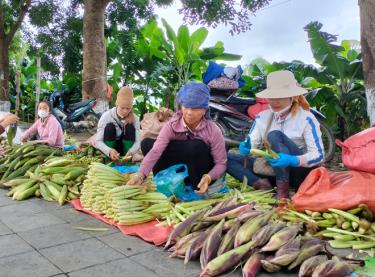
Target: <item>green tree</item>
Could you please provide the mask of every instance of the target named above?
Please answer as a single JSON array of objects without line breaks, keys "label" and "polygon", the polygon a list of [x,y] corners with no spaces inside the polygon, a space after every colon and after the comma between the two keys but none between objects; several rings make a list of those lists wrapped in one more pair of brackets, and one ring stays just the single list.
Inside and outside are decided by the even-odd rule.
[{"label": "green tree", "polygon": [[322,111],[326,114],[332,125],[337,123],[337,128],[336,132],[340,138],[344,138],[364,128],[368,125],[368,120],[366,117],[366,101],[363,84],[362,56],[357,46],[359,44],[348,41],[342,41],[340,45],[336,44],[337,37],[322,31],[321,32],[322,24],[318,22],[313,22],[304,27],[308,35],[311,49],[316,62],[321,66],[317,68],[310,66],[299,65],[298,69],[305,76],[310,78],[304,81],[305,85],[315,89],[311,103],[314,105],[320,106]]},{"label": "green tree", "polygon": [[31,5],[31,0],[17,1],[8,1],[0,0],[0,101],[9,101],[9,83],[8,85],[9,79],[10,70],[9,63],[9,50],[12,44],[12,42],[18,29],[19,29]]},{"label": "green tree", "polygon": [[163,106],[169,107],[173,108],[173,103],[176,92],[183,84],[190,80],[201,80],[202,74],[206,67],[208,60],[221,60],[225,61],[232,60],[239,60],[241,56],[224,52],[224,46],[222,42],[217,42],[215,46],[202,49],[202,44],[206,39],[208,34],[208,30],[202,26],[191,34],[187,26],[183,25],[179,27],[177,33],[172,28],[163,18],[162,20],[164,30],[157,25],[156,21],[152,21],[145,25],[141,32],[142,36],[137,43],[137,48],[139,59],[154,66],[148,68],[148,78],[158,82],[163,88],[164,93],[163,102]]},{"label": "green tree", "polygon": [[[94,97],[100,100],[105,99],[106,83],[105,77],[106,75],[106,56],[104,34],[105,14],[107,6],[111,5],[115,5],[119,8],[137,5],[143,7],[148,7],[151,12],[154,5],[165,6],[169,5],[174,2],[172,0],[138,1],[134,1],[84,0],[84,20],[83,73],[83,95]],[[201,0],[197,1],[182,1],[182,9],[179,11],[183,14],[185,21],[214,26],[220,23],[229,24],[232,26],[232,32],[241,32],[247,30],[250,26],[249,17],[249,13],[254,13],[261,8],[268,4],[271,1],[263,0],[241,1],[241,5],[237,5],[236,1],[232,0],[220,1],[212,1]]]},{"label": "green tree", "polygon": [[53,21],[53,16],[56,15],[57,7],[55,1],[51,0],[0,0],[0,100],[9,103],[9,91],[10,63],[9,51],[16,36],[17,31],[19,30],[27,14],[29,15],[30,23],[35,26],[44,26]]}]

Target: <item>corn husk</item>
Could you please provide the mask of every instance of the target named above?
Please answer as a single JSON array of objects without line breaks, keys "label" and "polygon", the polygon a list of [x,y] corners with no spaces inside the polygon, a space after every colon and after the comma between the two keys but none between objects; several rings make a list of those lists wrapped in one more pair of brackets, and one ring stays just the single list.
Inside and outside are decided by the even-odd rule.
[{"label": "corn husk", "polygon": [[184,263],[187,264],[190,260],[194,260],[198,258],[200,254],[204,243],[209,235],[211,231],[211,229],[207,229],[207,230],[201,232],[198,237],[194,238],[194,240],[192,243],[186,250]]},{"label": "corn husk", "polygon": [[324,245],[322,240],[312,238],[302,244],[301,250],[297,258],[289,265],[288,270],[291,270],[299,265],[309,258],[314,256],[323,251],[324,249]]},{"label": "corn husk", "polygon": [[264,254],[257,252],[253,254],[252,254],[243,267],[242,272],[243,277],[256,277],[259,272],[260,271],[262,266],[261,261],[263,258],[264,260]]},{"label": "corn husk", "polygon": [[267,224],[273,214],[272,210],[271,212],[267,212],[252,219],[243,224],[238,231],[236,236],[235,238],[234,247],[237,247],[245,243],[246,243],[252,239],[252,237],[257,230]]},{"label": "corn husk", "polygon": [[294,259],[299,255],[300,251],[300,238],[294,238],[296,239],[290,241],[279,249],[276,253],[274,258],[269,261],[272,263],[281,266],[286,266],[293,262]]},{"label": "corn husk", "polygon": [[227,271],[232,268],[236,267],[241,261],[241,260],[250,250],[252,246],[253,242],[251,241],[247,243],[231,250],[221,255],[210,261],[202,271],[199,276],[200,277],[216,276],[222,273]]},{"label": "corn husk", "polygon": [[254,241],[254,247],[261,247],[263,246],[269,241],[273,234],[274,234],[279,231],[285,227],[285,224],[283,223],[279,223],[275,224],[269,224],[265,226],[264,226],[256,231],[252,238],[252,241]]},{"label": "corn husk", "polygon": [[331,260],[329,260],[319,265],[314,271],[312,275],[312,277],[317,277],[328,276],[326,277],[335,276],[349,276],[352,272],[349,266],[343,262]]},{"label": "corn husk", "polygon": [[222,234],[222,229],[225,221],[223,218],[212,230],[203,245],[203,246],[200,257],[200,261],[202,269],[207,265],[207,263],[217,256],[217,251],[220,246]]},{"label": "corn husk", "polygon": [[190,232],[197,220],[198,220],[203,217],[204,213],[208,210],[202,210],[197,212],[196,212],[191,215],[182,222],[176,226],[170,235],[167,242],[165,246],[165,250],[166,249],[174,242],[180,237],[183,237],[190,233]]},{"label": "corn husk", "polygon": [[327,261],[329,259],[324,255],[320,255],[318,256],[314,256],[304,261],[300,267],[299,274],[298,276],[301,277],[311,277],[315,269],[321,264]]},{"label": "corn husk", "polygon": [[232,249],[233,250],[235,237],[241,225],[240,222],[237,222],[225,235],[221,243],[217,254],[220,255]]},{"label": "corn husk", "polygon": [[294,239],[300,230],[301,226],[299,225],[292,225],[292,226],[284,228],[272,236],[267,244],[263,247],[261,249],[262,252],[272,251],[276,251],[277,250],[291,240]]},{"label": "corn husk", "polygon": [[269,258],[262,260],[261,259],[262,268],[266,271],[271,273],[280,271],[281,269],[281,267],[277,265],[270,262],[270,260],[274,257],[269,257]]}]

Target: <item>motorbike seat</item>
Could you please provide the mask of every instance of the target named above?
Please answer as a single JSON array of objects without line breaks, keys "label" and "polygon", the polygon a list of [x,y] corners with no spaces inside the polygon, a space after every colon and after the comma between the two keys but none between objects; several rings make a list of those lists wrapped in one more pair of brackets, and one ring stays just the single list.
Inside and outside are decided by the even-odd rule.
[{"label": "motorbike seat", "polygon": [[256,100],[252,98],[248,98],[234,97],[235,96],[231,97],[226,101],[227,104],[238,105],[244,105],[248,106],[253,105],[256,103]]},{"label": "motorbike seat", "polygon": [[93,99],[85,99],[81,101],[76,103],[70,104],[68,107],[69,110],[75,110],[81,107],[88,105],[92,100]]}]

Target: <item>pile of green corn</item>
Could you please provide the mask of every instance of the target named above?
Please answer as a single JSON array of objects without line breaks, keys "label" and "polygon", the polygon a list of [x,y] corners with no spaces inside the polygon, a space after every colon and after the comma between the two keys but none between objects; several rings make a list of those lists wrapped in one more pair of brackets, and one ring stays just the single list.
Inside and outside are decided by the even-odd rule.
[{"label": "pile of green corn", "polygon": [[231,190],[226,193],[221,193],[216,195],[212,195],[210,198],[206,199],[188,202],[179,202],[175,204],[168,214],[164,214],[165,220],[158,225],[161,226],[166,226],[164,225],[173,226],[183,221],[193,213],[211,207],[211,206],[228,199],[237,199],[235,204],[248,203],[254,203],[256,208],[259,208],[263,210],[273,208],[272,204],[276,204],[277,200],[275,199],[273,190],[267,191],[255,190],[250,186],[247,185],[247,181],[240,182],[229,175],[228,174],[226,184]]},{"label": "pile of green corn", "polygon": [[64,156],[77,160],[84,161],[88,163],[89,164],[93,162],[103,162],[106,156],[99,150],[95,148],[91,145],[86,143],[84,144],[79,145],[78,149],[74,150],[75,151],[70,151],[64,154]]},{"label": "pile of green corn", "polygon": [[172,209],[171,209],[169,214],[165,214],[165,221],[160,224],[160,226],[167,225],[171,226],[179,223],[184,220],[188,217],[195,212],[208,208],[217,203],[224,201],[228,199],[237,199],[235,204],[248,203],[254,203],[258,208],[265,209],[270,209],[273,207],[269,205],[276,203],[277,200],[274,197],[274,193],[271,191],[260,191],[252,190],[250,186],[246,186],[249,187],[242,191],[235,189],[233,189],[227,193],[221,194],[216,197],[207,199],[188,202],[182,202],[176,203]]},{"label": "pile of green corn", "polygon": [[33,196],[40,197],[48,201],[57,201],[61,206],[67,201],[79,198],[81,188],[87,169],[87,164],[64,157],[54,157],[53,156],[46,158],[45,162],[41,165],[36,165],[35,170],[29,169],[25,175],[14,178],[3,183],[3,186],[12,189],[6,194],[16,200],[24,200]]},{"label": "pile of green corn", "polygon": [[169,199],[164,195],[155,191],[155,186],[152,184],[151,179],[147,179],[143,185],[139,186],[129,186],[125,185],[131,176],[131,174],[123,174],[112,168],[103,164],[97,163],[92,163],[88,172],[87,177],[83,185],[82,194],[80,199],[84,208],[103,215],[121,225],[131,225],[148,222],[157,218],[161,218],[170,212],[173,206]]},{"label": "pile of green corn", "polygon": [[324,242],[320,239],[302,236],[302,224],[288,224],[278,221],[275,210],[260,210],[254,209],[254,204],[238,203],[235,196],[220,202],[213,207],[208,207],[192,214],[174,228],[164,248],[173,253],[170,256],[184,259],[185,264],[192,260],[199,260],[202,270],[199,276],[216,276],[234,270],[241,265],[244,276],[256,276],[262,268],[268,272],[277,272],[283,269],[294,270],[301,266],[299,276],[329,276],[325,275],[328,271],[331,276],[346,276],[354,269],[343,261],[333,260],[328,260],[325,255],[316,257],[319,253],[324,252]]},{"label": "pile of green corn", "polygon": [[6,139],[7,138],[1,137],[0,138],[0,159],[4,158],[11,150],[11,148],[8,143]]},{"label": "pile of green corn", "polygon": [[21,146],[19,145],[14,145],[9,153],[4,157],[0,161],[0,170],[1,182],[6,182],[15,178],[20,177],[25,175],[27,171],[32,172],[36,169],[38,165],[43,163],[48,157],[58,156],[62,156],[62,150],[60,149],[50,147],[42,144],[38,144],[26,143]]},{"label": "pile of green corn", "polygon": [[298,212],[292,209],[279,210],[278,214],[281,220],[293,223],[303,223],[305,226],[307,236],[312,236],[327,239],[329,240],[329,245],[334,248],[370,249],[375,247],[375,226],[373,214],[366,205],[362,204],[356,208],[346,211],[335,209],[329,209],[325,212],[311,212],[313,211]]}]

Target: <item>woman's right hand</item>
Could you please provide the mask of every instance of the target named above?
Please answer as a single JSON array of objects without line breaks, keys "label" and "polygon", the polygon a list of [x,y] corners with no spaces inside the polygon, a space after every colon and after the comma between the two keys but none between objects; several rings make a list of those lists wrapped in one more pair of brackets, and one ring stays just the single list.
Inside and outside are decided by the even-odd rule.
[{"label": "woman's right hand", "polygon": [[27,141],[27,137],[25,136],[21,136],[20,139],[20,141],[24,143],[25,142]]},{"label": "woman's right hand", "polygon": [[16,115],[12,114],[9,114],[5,116],[1,121],[3,127],[5,128],[10,125],[13,124],[17,123],[19,119]]},{"label": "woman's right hand", "polygon": [[110,160],[117,161],[119,160],[120,155],[115,149],[111,149],[109,152],[109,157],[112,159]]},{"label": "woman's right hand", "polygon": [[143,182],[144,178],[138,174],[135,175],[128,181],[126,185],[132,186],[141,185]]}]

